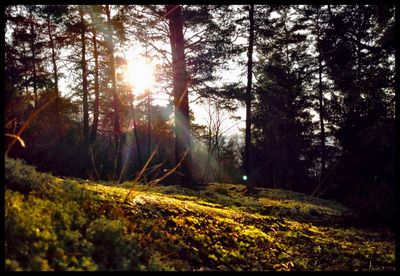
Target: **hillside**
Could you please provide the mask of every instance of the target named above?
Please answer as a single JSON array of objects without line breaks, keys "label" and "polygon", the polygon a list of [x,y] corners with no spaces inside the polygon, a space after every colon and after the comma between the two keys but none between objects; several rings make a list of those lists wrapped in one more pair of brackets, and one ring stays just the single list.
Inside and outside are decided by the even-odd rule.
[{"label": "hillside", "polygon": [[274,189],[258,189],[255,196],[244,196],[244,185],[212,183],[201,189],[193,190],[176,186],[162,186],[150,187],[131,182],[116,184],[106,182],[98,183],[80,179],[63,179],[39,172],[21,161],[5,158],[5,258],[6,270],[226,270],[286,270],[290,271],[375,270],[393,271],[395,267],[395,234],[387,230],[375,231],[358,228],[351,223],[358,219],[342,205],[332,202],[289,191]]}]

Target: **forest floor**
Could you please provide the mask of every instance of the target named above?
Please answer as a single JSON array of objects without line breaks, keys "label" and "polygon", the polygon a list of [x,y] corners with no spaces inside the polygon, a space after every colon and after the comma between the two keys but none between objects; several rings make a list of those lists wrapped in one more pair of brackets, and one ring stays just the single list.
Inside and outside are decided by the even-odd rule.
[{"label": "forest floor", "polygon": [[368,229],[355,226],[356,216],[343,206],[337,203],[285,190],[260,188],[253,197],[244,194],[245,186],[237,184],[211,183],[204,187],[194,190],[177,186],[159,186],[151,187],[132,182],[117,184],[68,178],[63,179],[39,172],[19,160],[6,158],[5,175],[5,258],[6,270],[175,270],[183,271],[232,270],[313,271],[395,271],[395,233],[388,229]]}]

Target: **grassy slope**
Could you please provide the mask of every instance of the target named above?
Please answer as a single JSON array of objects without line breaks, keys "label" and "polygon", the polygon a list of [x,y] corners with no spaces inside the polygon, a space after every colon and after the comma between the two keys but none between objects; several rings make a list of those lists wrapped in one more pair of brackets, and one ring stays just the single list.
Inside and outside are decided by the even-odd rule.
[{"label": "grassy slope", "polygon": [[[6,161],[6,269],[25,269],[88,270],[92,269],[145,270],[338,270],[394,270],[395,247],[394,232],[374,232],[347,226],[349,221],[356,219],[346,208],[336,203],[288,191],[275,189],[259,189],[256,197],[250,197],[243,195],[244,185],[212,183],[203,189],[196,191],[175,186],[148,187],[128,182],[118,185],[107,183],[95,183],[83,180],[63,179],[41,175],[46,179],[47,186],[38,190],[38,185],[29,185],[34,187],[28,196],[23,197],[8,188],[27,192],[19,187],[26,177],[27,181],[35,176],[14,171]],[[26,223],[24,232],[19,229],[9,228],[12,223],[19,224],[9,219],[24,211],[24,206],[37,211],[38,215],[45,210],[49,214],[46,223],[52,226],[45,229],[49,235],[56,235],[55,239],[45,238],[37,233],[25,242],[34,244],[45,240],[49,245],[38,246],[41,260],[32,260],[34,252],[21,253],[24,249],[14,245],[12,249],[7,242],[20,237],[12,236],[8,231],[26,233],[30,226]],[[70,246],[70,242],[59,241],[66,226],[61,231],[57,223],[57,211],[49,211],[72,203],[76,204],[63,211],[73,218],[66,222],[71,224],[67,230],[73,232],[80,244],[87,243],[88,247]],[[13,182],[15,176],[26,175]],[[73,226],[78,217],[81,224]],[[56,204],[52,208],[47,201]],[[104,240],[113,235],[108,243]],[[59,253],[57,247],[63,247]],[[29,216],[33,211],[24,215]]]}]

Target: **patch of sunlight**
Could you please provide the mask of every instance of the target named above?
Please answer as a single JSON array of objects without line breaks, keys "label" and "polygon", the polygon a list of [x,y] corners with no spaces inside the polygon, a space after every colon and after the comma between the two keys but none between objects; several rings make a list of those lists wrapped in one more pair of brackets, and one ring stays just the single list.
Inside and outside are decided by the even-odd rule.
[{"label": "patch of sunlight", "polygon": [[[246,208],[240,209],[217,203],[222,197],[227,202],[233,203],[236,199],[217,192],[225,190],[230,194],[240,191],[240,185],[228,184],[212,184],[204,191],[199,192],[187,190],[181,193],[179,187],[161,187],[145,191],[138,191],[142,188],[131,188],[115,186],[109,186],[93,183],[89,183],[81,186],[99,193],[104,199],[122,201],[132,189],[134,195],[129,200],[131,204],[137,205],[152,206],[162,210],[172,211],[176,216],[172,218],[181,231],[206,247],[212,257],[220,261],[227,262],[232,258],[246,260],[245,255],[241,255],[240,247],[248,250],[256,250],[253,257],[256,258],[256,253],[263,248],[268,248],[268,254],[263,257],[272,256],[281,260],[280,264],[286,264],[290,259],[299,268],[312,266],[304,252],[310,250],[319,255],[328,256],[343,256],[343,261],[358,254],[363,254],[373,261],[378,255],[382,263],[391,263],[394,259],[394,243],[384,242],[381,235],[373,235],[361,229],[319,226],[296,221],[295,218],[282,220],[277,218],[284,207],[302,213],[306,213],[313,209],[320,210],[329,215],[335,213],[331,206],[326,206],[305,200],[301,201],[286,197],[284,199],[265,197],[253,199],[256,203],[244,202],[242,206]],[[278,206],[277,214],[266,216],[246,209],[249,206]],[[213,202],[208,202],[206,192],[217,195]],[[219,239],[226,239],[230,244],[218,244]],[[238,256],[230,254],[235,249]]]},{"label": "patch of sunlight", "polygon": [[248,226],[242,230],[243,235],[245,235],[251,237],[251,238],[260,237],[267,239],[270,238],[268,235],[259,229],[252,225]]},{"label": "patch of sunlight", "polygon": [[64,179],[57,177],[53,177],[53,182],[56,184],[60,184],[60,183],[64,182]]},{"label": "patch of sunlight", "polygon": [[152,198],[148,196],[144,195],[136,195],[138,196],[134,196],[130,201],[131,203],[143,205],[147,203],[150,203],[152,200]]},{"label": "patch of sunlight", "polygon": [[130,190],[125,188],[122,188],[114,186],[108,186],[101,184],[92,183],[88,183],[88,185],[82,186],[85,188],[91,191],[98,193],[100,197],[107,200],[111,197],[114,199],[119,199],[117,200],[123,201]]},{"label": "patch of sunlight", "polygon": [[[196,196],[189,195],[175,194],[168,194],[168,197],[170,197],[182,200],[192,200],[194,201],[198,199]],[[159,195],[165,196],[167,195],[160,193],[156,193]]]},{"label": "patch of sunlight", "polygon": [[194,190],[176,185],[169,185],[167,186],[158,186],[152,187],[147,191],[152,192],[158,192],[164,194],[170,194],[181,195],[194,196],[198,195],[198,192],[194,191]]},{"label": "patch of sunlight", "polygon": [[160,205],[167,204],[173,208],[176,206],[182,206],[182,205],[189,211],[197,212],[201,212],[209,214],[215,214],[221,216],[231,216],[230,211],[230,210],[220,208],[216,208],[216,206],[210,206],[206,203],[204,205],[194,201],[180,199],[164,195],[162,196],[157,196],[158,200],[154,201],[155,204]]}]

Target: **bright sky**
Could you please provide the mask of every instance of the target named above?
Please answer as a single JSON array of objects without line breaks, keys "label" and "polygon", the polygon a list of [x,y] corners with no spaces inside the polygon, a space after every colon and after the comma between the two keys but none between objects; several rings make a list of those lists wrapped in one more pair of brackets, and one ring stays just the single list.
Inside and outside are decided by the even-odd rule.
[{"label": "bright sky", "polygon": [[155,84],[154,68],[154,64],[150,60],[146,60],[145,58],[141,56],[137,57],[127,54],[127,59],[128,57],[126,69],[124,71],[125,78],[132,87],[135,94],[139,95],[143,93],[147,90],[154,90]]},{"label": "bright sky", "polygon": [[[166,106],[169,101],[169,95],[163,91],[160,88],[155,81],[155,68],[157,64],[161,65],[162,61],[147,59],[144,56],[145,49],[137,44],[135,44],[126,48],[121,54],[127,59],[128,63],[124,70],[124,74],[127,82],[132,86],[134,93],[139,94],[143,93],[145,89],[149,89],[151,91],[154,105]],[[242,117],[240,121],[228,119],[224,121],[223,129],[231,129],[225,134],[229,135],[238,133],[240,128],[245,128],[245,107],[240,107],[237,112],[229,115]],[[221,81],[224,82],[228,82],[237,81],[239,78],[245,84],[246,79],[240,76],[240,70],[235,63],[234,61],[228,62],[230,69],[227,71],[220,71]],[[189,94],[190,107],[194,114],[196,124],[205,124],[206,114],[207,114],[205,106],[192,101],[197,97],[197,96]],[[71,81],[69,76],[71,71],[67,68],[59,68],[65,74],[65,78],[60,78],[59,84],[61,93],[66,96],[72,95],[68,86]],[[63,50],[61,54],[67,58],[68,50]],[[243,39],[238,39],[235,43],[244,43]],[[190,37],[190,31],[185,35]]]},{"label": "bright sky", "polygon": [[[129,47],[123,54],[129,62],[125,74],[127,80],[133,87],[134,91],[139,94],[143,93],[145,89],[151,90],[154,104],[164,106],[168,103],[168,95],[164,92],[159,91],[159,88],[155,82],[155,68],[157,64],[156,60],[146,59],[143,55],[143,48],[137,47]],[[224,122],[223,130],[230,128],[230,130],[226,132],[226,135],[234,134],[239,132],[239,128],[244,128],[245,124],[245,108],[239,108],[237,112],[228,115],[240,116],[243,120],[238,121],[227,118]],[[195,123],[200,124],[205,124],[206,120],[207,108],[203,105],[195,102],[191,102],[190,107],[194,114],[195,118]],[[232,62],[230,65],[230,70],[225,72],[221,72],[222,81],[227,82],[236,81],[239,77],[240,71]],[[194,100],[195,96],[193,95],[189,95],[189,101]]]}]

